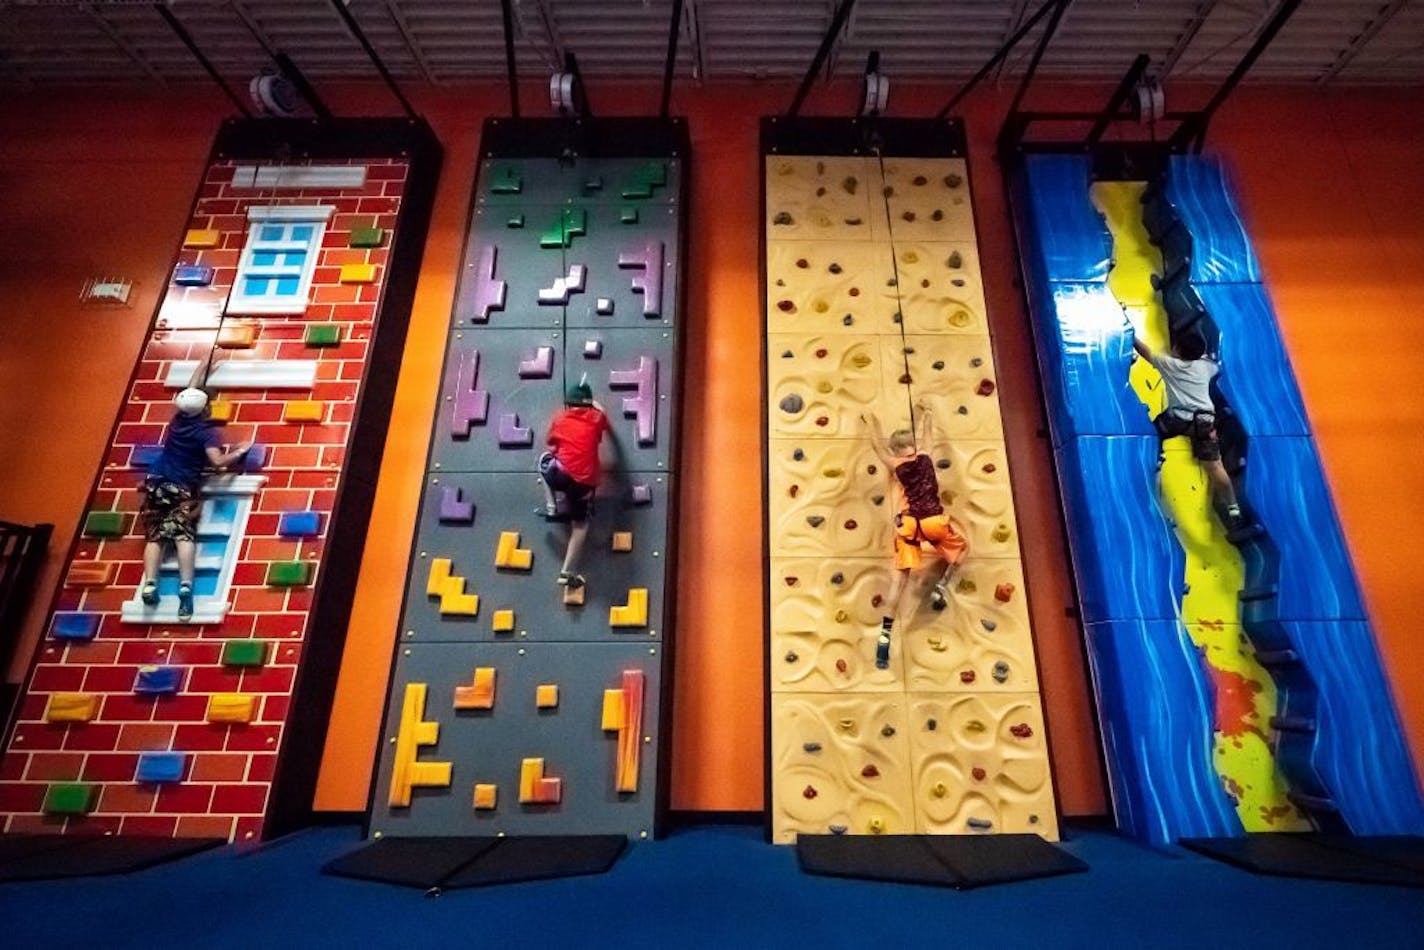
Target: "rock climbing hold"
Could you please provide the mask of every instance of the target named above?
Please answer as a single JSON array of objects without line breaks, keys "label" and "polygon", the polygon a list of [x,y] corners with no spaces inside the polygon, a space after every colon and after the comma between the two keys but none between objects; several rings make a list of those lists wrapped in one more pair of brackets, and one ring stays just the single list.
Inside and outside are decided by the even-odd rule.
[{"label": "rock climbing hold", "polygon": [[827,381],[823,381],[817,384],[817,391],[822,394],[831,394],[834,390],[834,385]]},{"label": "rock climbing hold", "polygon": [[867,367],[872,363],[872,359],[865,353],[858,353],[851,357],[850,361],[853,366],[858,369],[863,369]]},{"label": "rock climbing hold", "polygon": [[777,302],[777,308],[783,312],[789,313],[794,312],[796,308],[794,302],[788,299],[783,299]]},{"label": "rock climbing hold", "polygon": [[837,672],[844,675],[848,672],[848,665],[845,659],[841,658],[836,660],[835,665]]},{"label": "rock climbing hold", "polygon": [[1030,814],[1028,817],[1028,822],[1031,824],[1037,824],[1039,821],[1039,816],[1036,814]]},{"label": "rock climbing hold", "polygon": [[776,214],[773,219],[773,225],[778,225],[785,226],[793,224],[793,219],[789,212],[781,211]]},{"label": "rock climbing hold", "polygon": [[945,363],[941,360],[937,360],[932,364],[932,368],[938,371],[942,371],[945,367]]},{"label": "rock climbing hold", "polygon": [[963,181],[962,177],[956,173],[951,173],[944,176],[943,182],[949,188],[953,189],[959,187]]},{"label": "rock climbing hold", "polygon": [[807,785],[803,791],[803,797],[809,800],[817,797],[818,793],[816,789],[811,785]]},{"label": "rock climbing hold", "polygon": [[1000,602],[1005,603],[1010,601],[1016,589],[1015,585],[1011,583],[999,583],[995,589],[995,599]]},{"label": "rock climbing hold", "polygon": [[918,262],[918,253],[912,250],[902,253],[901,258],[901,262],[908,265],[912,265]]},{"label": "rock climbing hold", "polygon": [[858,186],[858,179],[854,176],[848,176],[840,182],[843,190],[852,195],[856,194]]},{"label": "rock climbing hold", "polygon": [[976,390],[977,394],[981,396],[987,396],[993,393],[995,388],[994,382],[986,378],[981,380]]},{"label": "rock climbing hold", "polygon": [[818,177],[824,174],[825,170],[825,163],[822,161],[817,161],[816,166],[816,173]]},{"label": "rock climbing hold", "polygon": [[813,307],[814,312],[819,313],[829,312],[830,306],[827,301],[818,299],[814,302]]},{"label": "rock climbing hold", "polygon": [[848,519],[844,524],[845,529],[850,530],[854,530],[858,527],[858,523],[853,519]]},{"label": "rock climbing hold", "polygon": [[908,373],[903,373],[898,378],[898,382],[904,385],[908,385],[912,383],[912,376]]},{"label": "rock climbing hold", "polygon": [[859,296],[860,292],[859,288],[852,286],[848,291],[848,296],[855,297]]},{"label": "rock climbing hold", "polygon": [[981,619],[981,626],[988,632],[994,632],[997,626],[994,621],[987,619]]},{"label": "rock climbing hold", "polygon": [[915,177],[912,181],[913,184],[917,186],[922,186],[927,184],[927,178],[922,175]]},{"label": "rock climbing hold", "polygon": [[971,817],[966,822],[967,826],[972,829],[982,831],[986,831],[992,829],[993,825],[992,821],[985,819]]},{"label": "rock climbing hold", "polygon": [[848,217],[844,219],[845,224],[849,226],[859,226],[863,221],[858,217]]},{"label": "rock climbing hold", "polygon": [[981,470],[986,474],[993,474],[996,470],[996,466],[993,462],[984,464]]},{"label": "rock climbing hold", "polygon": [[811,515],[806,518],[807,523],[814,528],[820,527],[825,521],[824,517],[819,515]]},{"label": "rock climbing hold", "polygon": [[976,679],[976,673],[972,670],[965,670],[960,672],[959,677],[962,684],[972,684]]},{"label": "rock climbing hold", "polygon": [[936,636],[929,636],[926,640],[928,646],[935,652],[943,652],[948,648],[944,642],[942,637]]},{"label": "rock climbing hold", "polygon": [[977,589],[977,585],[971,580],[967,578],[963,578],[956,584],[956,592],[964,594],[973,594]]},{"label": "rock climbing hold", "polygon": [[842,318],[842,322],[844,326],[850,326],[854,323],[854,318],[852,314],[847,314]]},{"label": "rock climbing hold", "polygon": [[830,419],[826,416],[820,416],[815,420],[815,424],[819,427],[824,427],[829,424]]},{"label": "rock climbing hold", "polygon": [[965,725],[966,731],[978,733],[987,730],[985,725],[982,721],[975,719],[977,720],[969,720]]},{"label": "rock climbing hold", "polygon": [[867,465],[867,473],[872,476],[878,474],[878,468],[874,463]]},{"label": "rock climbing hold", "polygon": [[800,258],[795,262],[795,266],[803,269],[809,267],[808,261],[804,258]]},{"label": "rock climbing hold", "polygon": [[784,657],[785,663],[796,663],[799,659],[799,655],[793,651],[788,651]]},{"label": "rock climbing hold", "polygon": [[861,771],[861,776],[867,778],[875,778],[881,774],[873,762],[864,766]]},{"label": "rock climbing hold", "polygon": [[907,355],[913,355],[915,352],[915,348],[907,346],[903,348],[903,352]]},{"label": "rock climbing hold", "polygon": [[916,220],[915,212],[906,209],[902,214],[902,219],[907,222],[912,222]]},{"label": "rock climbing hold", "polygon": [[801,396],[797,394],[790,394],[780,399],[779,406],[782,411],[790,414],[799,413],[804,407],[804,402]]},{"label": "rock climbing hold", "polygon": [[937,719],[931,718],[926,721],[926,729],[929,731],[935,731],[937,728]]},{"label": "rock climbing hold", "polygon": [[885,285],[892,288],[898,286],[898,281],[893,277],[886,279]]},{"label": "rock climbing hold", "polygon": [[976,368],[980,368],[983,364],[983,359],[979,357],[974,357],[970,362],[971,367]]},{"label": "rock climbing hold", "polygon": [[899,324],[903,322],[903,316],[901,312],[898,311],[893,314],[892,318],[892,322]]},{"label": "rock climbing hold", "polygon": [[778,278],[775,282],[775,286],[780,287],[785,287],[786,285],[784,279]]},{"label": "rock climbing hold", "polygon": [[935,461],[936,468],[943,470],[951,467],[951,460],[946,458],[942,458]]},{"label": "rock climbing hold", "polygon": [[935,208],[931,216],[932,220],[938,222],[943,220],[944,216],[942,209]]},{"label": "rock climbing hold", "polygon": [[829,273],[834,274],[840,274],[842,271],[842,266],[835,262],[831,262],[828,266]]},{"label": "rock climbing hold", "polygon": [[844,581],[844,576],[842,572],[837,572],[830,576],[830,583],[834,585],[841,585]]},{"label": "rock climbing hold", "polygon": [[960,269],[963,265],[963,258],[959,251],[952,251],[946,262],[948,268],[953,269]]},{"label": "rock climbing hold", "polygon": [[887,724],[881,728],[881,736],[888,738],[894,736],[896,731],[893,725]]},{"label": "rock climbing hold", "polygon": [[823,470],[823,476],[830,479],[838,479],[844,475],[844,470],[836,467],[830,467]]},{"label": "rock climbing hold", "polygon": [[992,675],[995,681],[1001,684],[1007,681],[1010,672],[1010,668],[1007,662],[1000,660],[995,663],[992,671]]},{"label": "rock climbing hold", "polygon": [[826,188],[823,186],[816,188],[816,197],[823,197],[826,193]]},{"label": "rock climbing hold", "polygon": [[789,359],[794,358],[794,352],[788,349],[782,352],[781,357],[784,359]]},{"label": "rock climbing hold", "polygon": [[853,719],[840,719],[837,724],[840,729],[847,732],[853,730],[855,724]]},{"label": "rock climbing hold", "polygon": [[822,747],[820,743],[816,742],[805,742],[803,745],[803,751],[813,754],[821,751]]},{"label": "rock climbing hold", "polygon": [[975,781],[983,781],[987,776],[986,772],[983,768],[975,766],[971,771],[971,774]]},{"label": "rock climbing hold", "polygon": [[792,458],[796,461],[803,461],[805,458],[804,450],[800,448],[793,449]]},{"label": "rock climbing hold", "polygon": [[825,358],[828,354],[828,350],[824,348],[820,348],[815,351],[815,356],[818,358]]},{"label": "rock climbing hold", "polygon": [[956,328],[963,328],[969,325],[971,321],[970,313],[962,308],[955,311],[948,319],[949,324]]},{"label": "rock climbing hold", "polygon": [[923,288],[929,288],[931,284],[929,279],[926,278],[921,280],[920,285]]},{"label": "rock climbing hold", "polygon": [[870,819],[867,826],[870,833],[876,835],[882,834],[884,830],[884,821],[879,817]]},{"label": "rock climbing hold", "polygon": [[884,599],[882,595],[876,594],[871,598],[872,607],[877,608],[881,606]]},{"label": "rock climbing hold", "polygon": [[1012,532],[1006,524],[999,524],[992,533],[991,537],[994,541],[1002,543],[1007,541],[1011,536]]},{"label": "rock climbing hold", "polygon": [[[837,623],[846,623],[849,619],[849,613],[843,609],[836,611],[834,618]],[[843,660],[838,662],[838,665],[844,662]]]},{"label": "rock climbing hold", "polygon": [[961,405],[957,408],[957,414],[962,415],[967,415],[968,411],[967,406]]},{"label": "rock climbing hold", "polygon": [[799,485],[794,484],[789,487],[788,491],[789,497],[796,498],[799,494]]},{"label": "rock climbing hold", "polygon": [[884,499],[884,495],[872,495],[872,503],[877,506],[883,505]]},{"label": "rock climbing hold", "polygon": [[828,830],[834,835],[844,835],[848,830],[848,826],[840,824],[833,824],[828,826]]},{"label": "rock climbing hold", "polygon": [[1010,728],[1011,734],[1017,738],[1022,739],[1026,739],[1033,736],[1033,730],[1027,723],[1019,723]]},{"label": "rock climbing hold", "polygon": [[966,281],[961,278],[951,278],[951,285],[957,288],[962,288],[966,286]]},{"label": "rock climbing hold", "polygon": [[948,790],[946,786],[942,781],[934,785],[931,790],[932,796],[936,798],[942,798],[946,795]]},{"label": "rock climbing hold", "polygon": [[784,580],[788,587],[796,586],[798,582],[798,578],[795,576],[787,576]]}]

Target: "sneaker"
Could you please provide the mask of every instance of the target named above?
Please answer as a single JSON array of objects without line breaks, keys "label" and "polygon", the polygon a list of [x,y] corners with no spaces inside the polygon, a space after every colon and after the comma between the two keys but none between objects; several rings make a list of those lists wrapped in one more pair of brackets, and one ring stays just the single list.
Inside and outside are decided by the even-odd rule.
[{"label": "sneaker", "polygon": [[930,597],[930,602],[933,609],[939,611],[945,610],[948,605],[946,590],[943,584],[936,584],[932,590]]},{"label": "sneaker", "polygon": [[875,664],[877,669],[887,669],[888,665],[890,649],[890,634],[882,629],[877,640],[876,657]]},{"label": "sneaker", "polygon": [[180,622],[186,622],[191,620],[194,610],[194,604],[193,593],[191,585],[180,585],[178,592],[178,608],[177,617]]},{"label": "sneaker", "polygon": [[157,582],[152,580],[147,580],[142,585],[140,591],[141,602],[150,608],[158,605],[160,601]]}]

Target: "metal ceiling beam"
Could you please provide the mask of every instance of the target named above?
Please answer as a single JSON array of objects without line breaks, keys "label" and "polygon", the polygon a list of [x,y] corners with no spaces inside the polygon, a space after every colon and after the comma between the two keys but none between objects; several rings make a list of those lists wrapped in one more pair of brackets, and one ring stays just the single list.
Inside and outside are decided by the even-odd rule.
[{"label": "metal ceiling beam", "polygon": [[[1027,13],[1030,0],[1014,0],[1014,4],[1009,22],[1000,41],[1000,49],[1012,49],[1011,39],[1023,27],[1024,19]],[[1000,59],[994,71],[993,81],[997,82],[1002,75],[1007,63],[1007,56]]]},{"label": "metal ceiling beam", "polygon": [[[843,29],[838,32],[834,39],[833,44],[827,58],[825,69],[825,76],[827,80],[831,79],[837,69],[840,50],[845,41],[853,35],[859,9],[853,6]],[[835,0],[828,0],[830,11],[834,16]]]},{"label": "metal ceiling beam", "polygon": [[1060,24],[1063,17],[1073,0],[1058,0],[1025,72],[1008,109],[1008,115],[1012,117],[1016,114],[1035,76],[1038,67]]},{"label": "metal ceiling beam", "polygon": [[1333,63],[1315,80],[1319,85],[1330,81],[1348,66],[1379,34],[1400,10],[1407,6],[1408,0],[1394,0],[1381,8],[1366,26],[1337,57]]},{"label": "metal ceiling beam", "polygon": [[1191,18],[1175,42],[1157,75],[1159,81],[1164,80],[1174,69],[1216,6],[1219,0],[1203,0],[1198,5]]},{"label": "metal ceiling beam", "polygon": [[407,115],[412,119],[420,117],[401,90],[395,79],[347,7],[348,0],[330,0],[331,4],[353,37],[362,48],[394,96],[400,103]]},{"label": "metal ceiling beam", "polygon": [[667,118],[670,105],[671,90],[678,49],[679,40],[681,35],[684,0],[674,0],[674,6],[670,21],[659,114],[660,118]]},{"label": "metal ceiling beam", "polygon": [[103,17],[91,3],[85,2],[76,5],[110,40],[118,48],[136,65],[140,67],[151,79],[166,84],[164,77],[120,34],[116,28]]},{"label": "metal ceiling beam", "polygon": [[435,76],[421,49],[420,45],[413,34],[398,3],[393,0],[384,0],[384,4],[406,47],[421,74],[425,80],[437,85],[439,81]]},{"label": "metal ceiling beam", "polygon": [[700,81],[706,78],[706,72],[700,22],[695,0],[686,0],[684,21],[689,35],[688,40],[693,53],[693,78]]},{"label": "metal ceiling beam", "polygon": [[856,0],[840,0],[830,24],[796,93],[787,115],[793,117],[799,114],[800,109],[836,38],[843,26]]},{"label": "metal ceiling beam", "polygon": [[274,58],[276,54],[276,45],[251,13],[246,8],[241,0],[228,0],[228,5],[243,23],[256,42],[270,58]]},{"label": "metal ceiling beam", "polygon": [[[559,34],[543,0],[515,0],[514,10],[520,31],[530,42],[545,60],[547,67],[556,72],[563,68],[565,51]],[[548,48],[542,48],[533,42],[533,34],[525,20],[525,2],[531,3],[539,20],[540,30],[548,44]]]},{"label": "metal ceiling beam", "polygon": [[200,48],[184,25],[180,22],[164,0],[154,3],[154,8],[214,82],[215,82],[243,116],[251,118],[252,114],[247,105],[235,92]]}]

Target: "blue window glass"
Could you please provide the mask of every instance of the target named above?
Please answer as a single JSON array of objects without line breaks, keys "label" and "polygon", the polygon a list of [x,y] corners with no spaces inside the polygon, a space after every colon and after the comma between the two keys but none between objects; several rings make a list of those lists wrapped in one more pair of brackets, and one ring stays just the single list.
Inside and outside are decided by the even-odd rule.
[{"label": "blue window glass", "polygon": [[275,252],[267,251],[256,251],[252,256],[251,264],[255,267],[270,267],[277,264],[278,256]]},{"label": "blue window glass", "polygon": [[293,277],[285,277],[276,280],[276,287],[274,293],[278,295],[290,296],[297,294],[300,282],[299,278]]},{"label": "blue window glass", "polygon": [[280,255],[280,263],[285,266],[294,267],[302,267],[306,256],[306,251],[289,251]]},{"label": "blue window glass", "polygon": [[259,240],[264,241],[279,241],[283,240],[285,230],[282,226],[276,225],[265,225],[260,229],[259,236]]},{"label": "blue window glass", "polygon": [[271,280],[267,278],[248,277],[245,281],[243,292],[245,296],[262,296],[267,294]]},{"label": "blue window glass", "polygon": [[314,231],[313,225],[296,225],[291,228],[290,239],[298,241],[308,241],[312,238]]}]

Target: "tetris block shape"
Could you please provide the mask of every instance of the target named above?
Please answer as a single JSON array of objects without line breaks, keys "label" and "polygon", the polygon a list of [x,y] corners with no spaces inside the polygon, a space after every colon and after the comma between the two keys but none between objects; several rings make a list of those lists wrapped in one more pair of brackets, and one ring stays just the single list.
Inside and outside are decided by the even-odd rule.
[{"label": "tetris block shape", "polygon": [[605,731],[623,730],[627,717],[626,698],[624,692],[621,688],[605,689],[601,713],[601,729]]},{"label": "tetris block shape", "polygon": [[185,671],[184,667],[147,665],[138,668],[133,687],[135,693],[150,695],[172,694],[178,692],[182,686]]},{"label": "tetris block shape", "polygon": [[507,282],[495,277],[498,260],[498,249],[493,245],[486,245],[480,249],[474,272],[475,285],[474,292],[472,322],[479,323],[486,323],[493,311],[501,311],[505,309],[507,296]]},{"label": "tetris block shape", "polygon": [[135,781],[141,783],[169,783],[182,781],[187,759],[186,752],[158,751],[156,752],[144,752],[140,754],[135,774]]},{"label": "tetris block shape", "polygon": [[643,355],[634,370],[612,370],[609,375],[610,389],[635,389],[635,394],[622,398],[622,409],[625,416],[634,418],[637,441],[643,446],[655,444],[658,395],[657,388],[658,364],[656,360]]},{"label": "tetris block shape", "polygon": [[221,664],[230,667],[259,668],[266,664],[270,645],[266,641],[246,639],[244,640],[229,640],[224,643],[221,654]]},{"label": "tetris block shape", "polygon": [[320,534],[321,522],[321,512],[309,511],[284,512],[279,517],[278,534],[283,537],[292,538],[312,537]]},{"label": "tetris block shape", "polygon": [[536,709],[546,709],[557,708],[559,701],[559,688],[557,684],[539,684],[536,688]]},{"label": "tetris block shape", "polygon": [[611,549],[615,552],[628,552],[633,550],[633,536],[632,532],[626,531],[615,531],[612,536]]},{"label": "tetris block shape", "polygon": [[225,324],[219,329],[216,339],[216,345],[221,348],[230,349],[249,349],[254,346],[259,332],[258,327],[254,324]]},{"label": "tetris block shape", "polygon": [[65,580],[66,586],[92,587],[108,587],[112,582],[116,566],[111,562],[77,562],[71,564]]},{"label": "tetris block shape", "polygon": [[214,400],[208,404],[209,419],[216,424],[225,424],[231,421],[235,410],[235,403],[229,400]]},{"label": "tetris block shape", "polygon": [[436,743],[439,733],[439,723],[423,719],[427,689],[425,683],[408,683],[405,688],[396,739],[396,746],[389,789],[388,804],[393,807],[409,807],[413,787],[448,787],[451,782],[452,763],[448,762],[417,762],[419,747]]},{"label": "tetris block shape", "polygon": [[619,734],[616,760],[615,789],[621,793],[635,792],[637,788],[642,741],[641,733],[644,702],[645,676],[641,670],[625,670],[622,675],[621,687],[616,690],[605,690],[602,717],[603,730],[617,730]]},{"label": "tetris block shape", "polygon": [[649,240],[636,249],[619,253],[618,267],[641,271],[631,277],[631,290],[643,296],[643,315],[651,318],[661,316],[661,305],[664,263],[664,246],[662,242]]},{"label": "tetris block shape", "polygon": [[303,340],[305,345],[309,347],[329,347],[339,345],[342,337],[342,326],[335,324],[310,324],[305,327]]},{"label": "tetris block shape", "polygon": [[428,596],[441,596],[445,589],[447,581],[453,577],[452,570],[452,561],[448,558],[435,558],[431,560],[427,583],[426,592]]},{"label": "tetris block shape", "polygon": [[519,532],[507,531],[501,533],[497,546],[495,564],[497,568],[529,571],[532,567],[532,550],[518,548],[520,537]]},{"label": "tetris block shape", "polygon": [[216,693],[209,696],[205,719],[209,722],[222,723],[250,723],[254,717],[256,696],[252,694],[234,693]]},{"label": "tetris block shape", "polygon": [[511,609],[502,609],[494,611],[492,626],[493,632],[500,633],[513,632],[515,625],[515,612]]},{"label": "tetris block shape", "polygon": [[473,806],[475,810],[492,810],[496,808],[497,802],[497,784],[477,783],[474,788]]},{"label": "tetris block shape", "polygon": [[488,390],[477,389],[480,355],[478,349],[472,349],[467,353],[460,353],[452,408],[451,433],[453,438],[468,439],[472,424],[484,424],[487,418],[490,399]]},{"label": "tetris block shape", "polygon": [[561,779],[546,777],[544,773],[544,758],[525,758],[521,765],[520,792],[520,802],[526,804],[557,804],[561,799]]},{"label": "tetris block shape", "polygon": [[97,634],[101,618],[96,614],[74,613],[60,613],[55,615],[51,630],[51,637],[60,640],[83,641],[92,640]]},{"label": "tetris block shape", "polygon": [[648,613],[648,590],[644,588],[634,588],[629,591],[627,604],[619,606],[610,607],[610,625],[614,627],[641,627],[646,626]]},{"label": "tetris block shape", "polygon": [[287,422],[323,422],[325,415],[326,406],[324,402],[312,400],[298,400],[285,402],[283,412],[283,420]]},{"label": "tetris block shape", "polygon": [[593,359],[597,359],[601,357],[603,349],[603,345],[602,341],[596,340],[588,340],[584,342],[583,351],[584,358]]},{"label": "tetris block shape", "polygon": [[518,374],[520,378],[551,378],[553,374],[554,350],[553,346],[538,346],[531,358],[521,361],[518,366]]},{"label": "tetris block shape", "polygon": [[348,246],[352,248],[375,248],[384,245],[385,231],[380,227],[370,226],[351,229]]},{"label": "tetris block shape", "polygon": [[636,224],[639,220],[639,213],[637,208],[624,208],[620,210],[620,222],[624,224]]},{"label": "tetris block shape", "polygon": [[44,716],[45,722],[89,722],[97,715],[99,698],[96,694],[72,692],[51,693],[46,705]]},{"label": "tetris block shape", "polygon": [[472,523],[475,516],[475,506],[473,502],[464,500],[462,490],[453,486],[442,486],[438,518],[441,523]]},{"label": "tetris block shape", "polygon": [[478,667],[475,671],[471,684],[467,686],[457,686],[454,691],[453,708],[460,710],[479,709],[493,709],[495,700],[496,672],[495,667]]},{"label": "tetris block shape", "polygon": [[47,814],[68,814],[79,815],[87,813],[93,809],[96,789],[94,785],[83,783],[56,783],[48,786],[43,801],[42,810]]},{"label": "tetris block shape", "polygon": [[491,178],[490,190],[492,194],[517,194],[521,192],[522,186],[522,180],[514,167],[506,165],[498,167],[494,172]]},{"label": "tetris block shape", "polygon": [[556,279],[550,287],[539,289],[537,294],[538,304],[560,306],[567,305],[574,293],[581,293],[585,291],[587,276],[587,267],[581,264],[574,264],[569,267],[567,275]]},{"label": "tetris block shape", "polygon": [[186,232],[183,242],[183,248],[214,248],[219,245],[221,238],[221,232],[211,229],[191,229]]},{"label": "tetris block shape", "polygon": [[125,531],[125,517],[123,513],[118,511],[91,511],[86,516],[83,529],[83,534],[88,537],[116,538],[124,536]]},{"label": "tetris block shape", "polygon": [[210,286],[214,278],[214,268],[201,265],[180,265],[175,268],[173,282],[180,286]]},{"label": "tetris block shape", "polygon": [[363,284],[374,283],[376,276],[376,265],[368,263],[362,264],[343,264],[340,270],[339,282],[345,284]]},{"label": "tetris block shape", "polygon": [[586,211],[578,208],[561,209],[558,220],[540,236],[540,246],[544,248],[571,247],[573,237],[586,235]]},{"label": "tetris block shape", "polygon": [[294,587],[307,585],[310,581],[312,565],[308,562],[295,561],[269,562],[265,582],[268,586],[277,587]]},{"label": "tetris block shape", "polygon": [[500,415],[497,437],[498,442],[501,447],[525,447],[533,444],[533,431],[529,428],[520,426],[517,414],[510,413]]},{"label": "tetris block shape", "polygon": [[473,616],[477,615],[479,603],[478,595],[465,593],[466,579],[452,573],[452,564],[449,558],[437,558],[432,560],[427,583],[427,596],[440,597],[440,612],[444,615],[454,615]]},{"label": "tetris block shape", "polygon": [[638,505],[649,504],[652,500],[651,489],[649,485],[645,483],[634,483],[631,488],[631,499],[633,504]]},{"label": "tetris block shape", "polygon": [[630,181],[621,191],[621,196],[625,199],[644,199],[653,197],[654,189],[666,185],[666,164],[660,161],[649,161],[636,169]]},{"label": "tetris block shape", "polygon": [[614,301],[610,298],[604,297],[599,297],[596,301],[595,310],[598,315],[610,315],[614,313],[615,305]]}]

